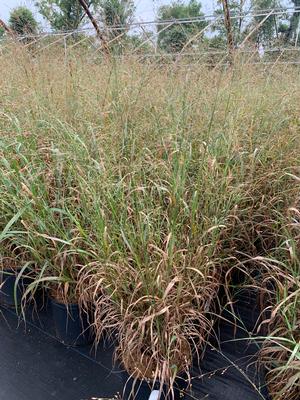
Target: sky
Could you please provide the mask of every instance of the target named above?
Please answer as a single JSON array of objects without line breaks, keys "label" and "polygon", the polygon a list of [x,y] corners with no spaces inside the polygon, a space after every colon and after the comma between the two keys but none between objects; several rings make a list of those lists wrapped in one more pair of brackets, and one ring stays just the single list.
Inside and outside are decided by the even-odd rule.
[{"label": "sky", "polygon": [[[149,21],[154,19],[155,12],[161,5],[171,3],[171,0],[135,0],[136,8],[136,19],[139,21]],[[10,11],[14,8],[21,5],[30,8],[33,12],[37,20],[41,23],[43,21],[36,11],[34,4],[35,0],[0,0],[0,18],[7,22],[9,17]],[[216,0],[202,0],[203,10],[206,13],[210,13],[213,11],[216,4]]]}]

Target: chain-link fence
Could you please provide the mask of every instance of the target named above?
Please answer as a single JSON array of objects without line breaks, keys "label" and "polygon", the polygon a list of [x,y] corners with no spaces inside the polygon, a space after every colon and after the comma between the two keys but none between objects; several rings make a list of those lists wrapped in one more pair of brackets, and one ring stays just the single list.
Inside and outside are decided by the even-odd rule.
[{"label": "chain-link fence", "polygon": [[[70,54],[76,52],[84,54],[92,60],[104,57],[104,48],[109,50],[109,55],[117,58],[132,57],[144,62],[155,63],[176,63],[181,65],[204,64],[210,65],[227,64],[232,56],[228,47],[227,36],[228,32],[222,10],[213,14],[183,19],[159,19],[145,22],[135,21],[125,24],[116,24],[108,25],[98,22],[101,33],[101,38],[96,32],[94,27],[88,26],[75,30],[60,32],[42,32],[32,35],[4,35],[0,42],[0,52],[5,52],[13,44],[17,43],[28,49],[34,55],[46,51],[61,51],[65,59]],[[233,57],[242,57],[253,63],[285,63],[300,64],[300,40],[299,36],[300,26],[300,8],[274,8],[262,10],[242,12],[234,11],[230,12],[231,30],[233,38]],[[294,18],[293,27],[291,22]]]}]

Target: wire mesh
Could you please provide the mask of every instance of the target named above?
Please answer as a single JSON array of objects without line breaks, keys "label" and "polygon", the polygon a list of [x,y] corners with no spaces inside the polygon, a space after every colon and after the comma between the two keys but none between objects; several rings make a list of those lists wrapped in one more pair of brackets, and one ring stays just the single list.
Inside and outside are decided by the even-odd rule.
[{"label": "wire mesh", "polygon": [[[185,65],[198,64],[210,65],[225,64],[229,63],[229,54],[226,38],[226,30],[223,13],[219,10],[214,13],[191,18],[171,19],[160,19],[145,21],[139,21],[133,20],[125,24],[114,24],[107,26],[102,21],[98,21],[104,37],[112,56],[120,59],[130,57],[145,62],[160,64],[173,63]],[[230,15],[234,41],[235,57],[249,57],[253,63],[287,63],[296,65],[300,63],[299,52],[300,8],[290,7],[259,10],[231,10]],[[46,31],[28,35],[3,36],[0,41],[0,52],[4,53],[13,44],[19,44],[26,48],[35,55],[41,52],[62,50],[63,57],[67,57],[73,52],[77,51],[93,60],[103,57],[103,43],[99,40],[93,27],[88,25],[76,30],[59,32],[55,31]],[[298,18],[298,26],[292,33],[288,31],[288,23],[295,14]]]}]

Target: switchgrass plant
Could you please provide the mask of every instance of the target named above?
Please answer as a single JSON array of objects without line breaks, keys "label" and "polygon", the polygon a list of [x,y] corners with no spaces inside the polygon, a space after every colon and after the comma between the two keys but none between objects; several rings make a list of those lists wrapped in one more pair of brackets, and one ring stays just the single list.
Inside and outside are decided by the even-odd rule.
[{"label": "switchgrass plant", "polygon": [[[272,398],[277,399],[287,398],[293,400],[299,398],[300,384],[300,283],[299,277],[300,275],[299,252],[299,197],[297,197],[295,202],[287,209],[285,214],[281,215],[282,224],[277,236],[281,238],[278,247],[274,248],[268,261],[273,268],[272,275],[268,269],[264,276],[264,282],[268,291],[269,303],[267,310],[268,317],[267,321],[263,321],[262,326],[267,325],[267,330],[268,336],[264,339],[262,353],[262,357],[267,368],[267,380]],[[299,179],[295,175],[294,179]]]},{"label": "switchgrass plant", "polygon": [[[218,299],[219,287],[230,285],[229,276],[234,269],[241,269],[251,276],[260,276],[257,285],[263,286],[264,273],[288,275],[281,262],[268,262],[270,253],[276,259],[274,251],[282,242],[283,215],[299,194],[299,181],[293,178],[299,171],[299,96],[300,77],[298,68],[251,66],[245,60],[233,68],[209,70],[199,64],[184,69],[180,64],[160,66],[140,63],[132,59],[107,61],[69,52],[67,58],[60,51],[32,54],[19,47],[10,47],[0,56],[1,220],[2,227],[22,210],[18,223],[17,244],[28,251],[35,266],[35,278],[28,291],[40,286],[48,288],[51,296],[66,303],[80,303],[84,308],[92,304],[97,342],[105,334],[115,335],[117,343],[117,354],[130,374],[137,379],[145,378],[172,386],[176,377],[189,374],[189,368],[195,356],[200,359],[222,304]],[[273,296],[288,319],[282,300],[276,297],[277,288],[287,288],[287,281],[275,286]],[[290,374],[281,373],[282,379],[290,379]]]},{"label": "switchgrass plant", "polygon": [[273,319],[269,335],[265,340],[262,355],[268,370],[267,379],[269,390],[272,398],[277,399],[287,398],[293,400],[299,399],[300,379],[299,324],[300,319],[299,312],[300,286],[298,277],[295,281],[293,286],[284,294],[272,311],[272,317]]}]

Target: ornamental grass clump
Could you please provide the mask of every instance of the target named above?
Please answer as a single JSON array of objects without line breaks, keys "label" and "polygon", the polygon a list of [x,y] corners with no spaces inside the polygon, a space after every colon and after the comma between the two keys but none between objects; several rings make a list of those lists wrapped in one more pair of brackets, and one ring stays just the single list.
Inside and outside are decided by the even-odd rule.
[{"label": "ornamental grass clump", "polygon": [[263,341],[262,358],[267,370],[267,374],[266,378],[268,385],[269,391],[273,399],[278,400],[284,397],[293,400],[298,399],[300,387],[300,290],[299,245],[299,191],[298,195],[284,214],[278,215],[278,219],[282,222],[281,228],[278,232],[278,244],[270,254],[268,259],[269,269],[264,275],[264,281],[267,291],[268,307],[266,307],[267,321],[262,322],[262,326],[267,335]]},{"label": "ornamental grass clump", "polygon": [[[184,143],[173,150],[169,149],[169,156],[159,159],[159,166],[149,157],[140,161],[140,166],[120,181],[111,185],[104,202],[103,217],[107,220],[106,231],[106,247],[111,250],[104,260],[87,267],[86,274],[94,279],[96,306],[95,322],[97,330],[102,330],[104,321],[111,315],[111,325],[117,330],[118,352],[127,370],[135,377],[171,382],[180,373],[188,371],[195,353],[200,357],[212,327],[212,314],[218,305],[216,299],[226,266],[229,262],[230,257],[224,244],[234,223],[231,217],[235,204],[235,194],[213,197],[208,201],[202,186],[204,181],[208,192],[220,192],[231,180],[210,166],[201,141],[194,151]],[[110,307],[107,302],[107,297],[97,296],[97,290],[106,294],[110,300]],[[198,206],[201,200],[203,207],[201,211]],[[205,180],[206,174],[210,174],[210,180]]]},{"label": "ornamental grass clump", "polygon": [[[229,297],[232,272],[242,270],[260,290],[266,290],[266,282],[274,278],[268,304],[283,303],[274,330],[290,322],[290,313],[285,309],[288,304],[294,310],[297,278],[293,274],[294,284],[287,287],[280,282],[288,276],[288,254],[275,252],[283,242],[284,214],[299,194],[299,182],[293,178],[299,173],[299,72],[292,67],[275,66],[271,69],[241,63],[234,68],[210,70],[199,64],[186,69],[178,65],[154,66],[129,59],[113,63],[88,56],[88,49],[83,53],[69,51],[67,60],[59,47],[32,55],[19,48],[8,47],[0,57],[2,76],[0,83],[0,152],[1,229],[18,216],[7,232],[16,232],[14,240],[34,267],[34,281],[29,285],[28,292],[42,286],[55,298],[65,303],[77,303],[94,313],[93,323],[97,343],[106,335],[113,337],[116,344],[116,354],[132,378],[166,383],[171,389],[177,375],[189,380],[189,370],[195,359],[200,360],[226,299],[218,296],[222,287]],[[281,373],[282,381],[294,388],[298,371],[294,367]],[[290,358],[281,356],[282,365],[273,365],[275,351],[270,351],[270,388],[276,368],[288,365]],[[296,357],[295,346],[290,354]]]}]

